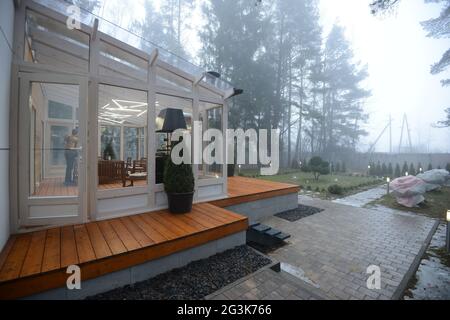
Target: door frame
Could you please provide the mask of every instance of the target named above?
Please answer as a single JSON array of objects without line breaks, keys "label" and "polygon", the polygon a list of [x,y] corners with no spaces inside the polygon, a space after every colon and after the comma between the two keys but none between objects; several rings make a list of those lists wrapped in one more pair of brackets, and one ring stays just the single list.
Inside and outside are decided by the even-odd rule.
[{"label": "door frame", "polygon": [[[36,226],[70,224],[86,222],[88,218],[87,209],[87,165],[87,132],[88,92],[88,78],[83,76],[59,74],[52,74],[43,72],[33,73],[29,73],[19,72],[20,89],[19,94],[19,135],[18,139],[19,143],[18,149],[19,153],[18,161],[19,171],[19,184],[18,188],[19,192],[19,224],[21,227],[28,226]],[[71,85],[78,85],[79,91],[78,120],[79,138],[82,147],[79,154],[78,169],[79,174],[78,181],[78,196],[64,196],[32,197],[29,192],[30,188],[30,144],[31,128],[30,124],[29,99],[33,82],[54,84]],[[30,206],[56,206],[58,205],[78,205],[78,210],[77,215],[54,215],[47,217],[30,217]]]}]

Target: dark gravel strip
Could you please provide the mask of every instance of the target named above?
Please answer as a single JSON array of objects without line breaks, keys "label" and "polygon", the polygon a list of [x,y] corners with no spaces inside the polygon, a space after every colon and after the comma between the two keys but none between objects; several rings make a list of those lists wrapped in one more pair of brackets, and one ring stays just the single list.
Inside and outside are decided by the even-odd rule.
[{"label": "dark gravel strip", "polygon": [[275,216],[286,220],[292,222],[299,220],[299,219],[307,217],[320,212],[324,210],[319,208],[318,208],[299,204],[298,208],[280,213],[276,214]]},{"label": "dark gravel strip", "polygon": [[167,272],[145,281],[115,289],[111,291],[86,298],[90,300],[195,300],[202,299],[206,296],[239,279],[246,276],[271,263],[271,260],[257,253],[249,247],[244,245],[218,254],[203,260],[193,262],[184,267]]}]

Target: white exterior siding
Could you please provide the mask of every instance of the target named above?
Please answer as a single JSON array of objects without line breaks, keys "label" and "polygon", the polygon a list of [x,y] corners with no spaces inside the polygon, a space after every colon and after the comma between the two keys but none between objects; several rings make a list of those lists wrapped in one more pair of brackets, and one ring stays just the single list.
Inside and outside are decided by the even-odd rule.
[{"label": "white exterior siding", "polygon": [[9,236],[10,232],[9,187],[9,111],[11,68],[12,58],[13,54],[11,49],[13,45],[14,11],[14,7],[13,0],[7,0],[5,1],[0,1],[0,63],[1,67],[0,78],[0,251],[5,244]]}]

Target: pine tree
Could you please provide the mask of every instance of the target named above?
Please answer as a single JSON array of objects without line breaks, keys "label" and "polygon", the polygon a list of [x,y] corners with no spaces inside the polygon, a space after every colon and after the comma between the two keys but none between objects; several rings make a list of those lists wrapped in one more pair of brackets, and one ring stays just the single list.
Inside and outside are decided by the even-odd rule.
[{"label": "pine tree", "polygon": [[245,129],[254,128],[279,128],[284,109],[278,101],[275,93],[277,89],[277,65],[275,52],[277,52],[275,34],[276,26],[273,15],[273,8],[271,4],[263,2],[261,6],[255,7],[251,1],[240,0],[234,1],[231,6],[229,0],[212,0],[205,3],[202,7],[203,15],[206,20],[205,26],[199,34],[203,46],[201,52],[202,63],[207,69],[219,72],[225,80],[231,81],[235,87],[243,89],[245,93],[229,101],[229,128],[235,128],[240,127]]},{"label": "pine tree", "polygon": [[[423,28],[428,32],[427,36],[430,37],[439,39],[444,38],[450,38],[450,30],[449,26],[450,20],[450,0],[428,0],[428,2],[440,2],[444,3],[440,16],[423,22],[422,23]],[[443,72],[447,69],[450,64],[450,47],[444,54],[441,58],[441,60],[434,64],[431,68],[431,74],[438,74]],[[444,87],[450,85],[450,79],[443,79],[441,82]]]},{"label": "pine tree", "polygon": [[361,84],[368,76],[367,70],[367,66],[362,66],[353,63],[353,53],[349,44],[344,35],[344,29],[338,25],[334,25],[327,38],[325,45],[323,63],[323,68],[321,77],[322,87],[322,113],[323,119],[321,136],[322,140],[321,144],[324,152],[330,152],[339,148],[352,148],[360,136],[368,134],[361,128],[361,124],[367,119],[367,115],[363,112],[362,105],[362,101],[371,95],[370,91],[365,90]]},{"label": "pine tree", "polygon": [[341,167],[339,162],[337,162],[336,165],[335,169],[337,173],[341,172]]},{"label": "pine tree", "polygon": [[408,170],[409,175],[414,176],[416,175],[416,171],[412,162],[409,167],[409,172]]},{"label": "pine tree", "polygon": [[346,171],[346,164],[344,161],[342,164],[342,172],[345,173],[346,173],[347,169]]},{"label": "pine tree", "polygon": [[427,170],[428,171],[432,170],[433,168],[431,163],[429,163]]},{"label": "pine tree", "polygon": [[387,174],[391,177],[393,177],[394,172],[393,169],[392,163],[389,163],[387,171]]},{"label": "pine tree", "polygon": [[[157,12],[154,7],[153,2],[149,0],[145,0],[144,6],[145,15],[143,21],[135,21],[132,25],[132,29],[146,39],[169,51],[185,58],[189,58],[181,40],[181,31],[189,27],[182,22],[188,20],[186,19],[182,20],[186,13],[190,13],[193,6],[193,0],[167,0],[162,3],[160,12]],[[147,41],[143,41],[141,46],[145,49],[150,45]],[[149,52],[154,48],[148,48]]]},{"label": "pine tree", "polygon": [[444,110],[446,114],[446,119],[442,121],[439,121],[437,124],[438,127],[450,127],[450,108],[448,108]]},{"label": "pine tree", "polygon": [[388,175],[388,170],[386,164],[383,162],[381,169],[381,175],[384,176]]},{"label": "pine tree", "polygon": [[369,165],[369,171],[368,169],[369,176],[374,176],[375,174],[375,164],[372,162],[370,162]]},{"label": "pine tree", "polygon": [[446,170],[450,172],[450,163],[447,163],[446,166]]},{"label": "pine tree", "polygon": [[402,175],[400,167],[400,166],[397,162],[395,169],[394,175],[396,178],[401,176]]},{"label": "pine tree", "polygon": [[382,168],[380,162],[378,161],[376,166],[375,175],[377,176],[381,176],[382,174]]},{"label": "pine tree", "polygon": [[407,162],[405,161],[402,168],[401,175],[406,175],[406,173],[407,173],[409,169],[408,168]]},{"label": "pine tree", "polygon": [[[436,39],[446,38],[450,38],[450,0],[427,0],[427,2],[433,2],[444,3],[441,13],[439,17],[428,20],[422,23],[423,28],[428,32],[427,37],[438,38]],[[450,64],[450,47],[443,55],[440,60],[431,67],[431,73],[434,75],[439,74],[447,70]],[[446,127],[450,127],[450,108],[446,108],[445,111],[447,115],[447,119],[438,122],[438,126]],[[442,79],[441,82],[442,86],[450,86],[450,78]]]},{"label": "pine tree", "polygon": [[423,167],[421,163],[422,162],[419,162],[417,167],[417,171],[415,172],[420,173],[421,173],[425,170],[423,170]]}]

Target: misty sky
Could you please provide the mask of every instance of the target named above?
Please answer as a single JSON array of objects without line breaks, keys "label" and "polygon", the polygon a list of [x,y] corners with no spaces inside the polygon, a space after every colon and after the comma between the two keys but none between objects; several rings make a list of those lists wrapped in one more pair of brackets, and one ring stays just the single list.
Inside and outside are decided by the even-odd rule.
[{"label": "misty sky", "polygon": [[[398,150],[403,113],[407,113],[411,131],[411,137],[413,145],[423,145],[424,150],[450,152],[450,129],[432,129],[431,124],[445,118],[444,108],[450,107],[450,87],[444,88],[440,86],[440,79],[450,77],[450,71],[434,76],[429,73],[430,65],[438,61],[449,46],[449,39],[427,38],[419,22],[440,15],[440,5],[426,3],[422,0],[403,0],[394,14],[378,18],[372,16],[367,7],[368,0],[320,0],[322,22],[326,30],[336,21],[346,28],[348,39],[352,42],[356,57],[363,62],[368,64],[370,77],[367,84],[374,94],[368,101],[366,111],[371,115],[366,129],[371,134],[362,140],[360,148],[366,151],[388,122],[390,112],[393,118],[393,149]],[[376,151],[389,151],[389,139],[387,133],[377,146]]]},{"label": "misty sky", "polygon": [[[421,152],[450,152],[450,129],[434,129],[430,125],[445,118],[444,109],[450,107],[450,87],[442,88],[439,81],[444,78],[450,78],[450,71],[434,76],[430,74],[430,66],[439,60],[449,45],[449,39],[427,38],[420,22],[439,15],[441,6],[436,4],[427,4],[422,0],[402,0],[395,13],[382,17],[375,17],[370,14],[369,0],[320,0],[321,23],[326,34],[335,22],[346,28],[346,36],[351,43],[357,60],[368,64],[369,76],[366,86],[372,90],[373,96],[367,101],[366,111],[370,116],[366,128],[370,136],[362,138],[359,149],[366,152],[386,125],[391,113],[393,120],[393,150],[398,151],[403,114],[407,113],[413,146],[421,148]],[[183,42],[191,56],[197,58],[201,44],[195,32],[202,27],[200,4],[203,0],[198,0],[189,22],[193,29],[184,33]],[[118,24],[142,17],[143,0],[130,1],[126,5],[124,1],[108,0],[104,10],[105,19],[109,16],[116,17],[118,12],[108,12],[108,7],[126,6],[126,10],[120,9],[120,20]],[[389,151],[389,138],[387,132],[377,144],[376,151]],[[157,10],[161,0],[153,0]],[[403,142],[405,147],[407,139],[405,134]]]}]

